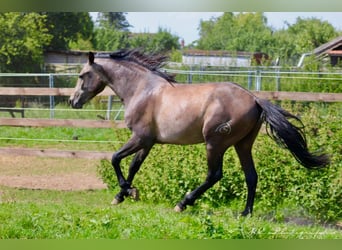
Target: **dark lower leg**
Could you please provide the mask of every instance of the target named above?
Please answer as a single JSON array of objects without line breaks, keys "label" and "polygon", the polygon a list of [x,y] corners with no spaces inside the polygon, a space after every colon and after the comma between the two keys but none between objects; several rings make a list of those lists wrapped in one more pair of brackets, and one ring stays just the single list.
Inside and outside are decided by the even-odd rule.
[{"label": "dark lower leg", "polygon": [[116,154],[113,156],[112,163],[113,166],[118,179],[119,185],[121,188],[120,192],[116,195],[114,201],[112,203],[117,204],[121,202],[125,200],[123,199],[128,196],[131,196],[136,200],[140,199],[139,198],[138,190],[136,188],[132,188],[131,184],[132,184],[135,175],[138,171],[139,170],[141,165],[146,158],[152,146],[151,146],[149,147],[144,148],[137,152],[130,166],[128,174],[127,180],[124,178],[120,167],[120,163],[121,159]]},{"label": "dark lower leg", "polygon": [[254,168],[254,167],[247,172],[245,172],[245,176],[247,185],[248,192],[247,193],[247,198],[246,205],[244,210],[241,214],[244,216],[249,215],[247,214],[252,214],[253,210],[254,199],[256,190],[257,182],[257,174]]},{"label": "dark lower leg", "polygon": [[118,154],[114,154],[112,160],[112,164],[118,180],[119,185],[121,189],[120,192],[115,195],[115,200],[114,198],[113,204],[117,204],[122,202],[123,201],[125,196],[128,196],[128,191],[130,188],[130,184],[127,182],[122,173],[120,166],[121,159],[116,155]]},{"label": "dark lower leg", "polygon": [[197,198],[199,198],[202,194],[216,183],[216,181],[214,182],[210,181],[205,181],[204,183],[190,193],[186,195],[184,199],[180,202],[177,205],[178,208],[180,212],[181,211],[185,210],[187,206],[188,205],[192,206]]},{"label": "dark lower leg", "polygon": [[[211,159],[208,160],[209,168],[207,177],[204,183],[194,190],[189,194],[187,194],[183,200],[177,204],[176,208],[174,209],[177,211],[181,211],[185,210],[187,205],[193,205],[196,199],[200,197],[204,192],[210,188],[217,182],[222,178],[222,157],[218,157],[216,162],[212,163],[211,164]],[[214,164],[215,168],[211,168],[210,166],[213,166]]]},{"label": "dark lower leg", "polygon": [[258,177],[256,172],[254,163],[252,155],[252,147],[256,137],[262,124],[262,120],[260,116],[252,131],[243,139],[235,145],[235,149],[238,155],[244,173],[247,186],[247,196],[246,205],[244,210],[241,214],[245,216],[249,214],[252,214],[256,189],[257,185]]},{"label": "dark lower leg", "polygon": [[128,183],[131,185],[135,176],[135,174],[139,171],[140,167],[146,158],[150,151],[151,147],[147,148],[144,148],[137,152],[134,158],[131,163],[129,170],[127,179],[127,183]]}]

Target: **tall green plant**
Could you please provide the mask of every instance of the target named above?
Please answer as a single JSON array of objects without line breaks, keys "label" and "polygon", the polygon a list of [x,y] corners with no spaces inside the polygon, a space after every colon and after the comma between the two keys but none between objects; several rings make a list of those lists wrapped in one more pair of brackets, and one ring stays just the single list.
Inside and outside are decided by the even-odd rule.
[{"label": "tall green plant", "polygon": [[[342,195],[341,141],[342,135],[339,129],[341,113],[338,114],[339,104],[322,107],[316,104],[307,106],[299,104],[292,106],[290,102],[282,105],[294,113],[300,112],[307,128],[310,149],[315,151],[325,148],[332,157],[332,164],[327,168],[320,171],[309,171],[299,165],[288,151],[279,147],[266,135],[261,133],[254,146],[253,150],[257,170],[259,177],[255,211],[279,210],[287,203],[293,204],[302,211],[318,220],[324,221],[337,220],[341,219]],[[167,202],[174,205],[188,192],[192,190],[205,180],[207,170],[204,145],[189,146],[155,145],[136,177],[134,184],[141,192],[141,198],[146,201],[157,202]],[[246,187],[243,174],[235,152],[229,149],[224,158],[224,178],[212,188],[207,191],[196,204],[207,204],[211,206],[225,206],[237,198],[241,204],[241,210],[246,197]],[[111,190],[119,191],[116,177],[109,161],[102,161],[98,168],[98,173]],[[123,160],[122,165],[125,173],[127,172],[130,159]],[[128,139],[127,132],[124,138],[119,138],[124,141]]]}]

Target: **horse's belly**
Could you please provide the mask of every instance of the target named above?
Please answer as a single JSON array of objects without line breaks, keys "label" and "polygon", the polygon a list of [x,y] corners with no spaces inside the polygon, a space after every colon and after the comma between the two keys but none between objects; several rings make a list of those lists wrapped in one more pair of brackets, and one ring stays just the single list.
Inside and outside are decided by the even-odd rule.
[{"label": "horse's belly", "polygon": [[199,124],[195,124],[188,126],[183,125],[185,124],[178,124],[175,121],[161,126],[160,125],[157,134],[157,142],[159,143],[176,144],[194,144],[203,142],[203,137],[201,127]]}]

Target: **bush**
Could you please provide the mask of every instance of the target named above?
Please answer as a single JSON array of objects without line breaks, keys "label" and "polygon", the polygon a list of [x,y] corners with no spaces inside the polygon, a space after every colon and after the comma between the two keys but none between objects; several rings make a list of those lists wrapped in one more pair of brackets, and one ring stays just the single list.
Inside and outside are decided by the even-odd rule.
[{"label": "bush", "polygon": [[[259,178],[256,199],[256,210],[276,210],[289,203],[302,208],[308,214],[321,221],[328,221],[341,219],[342,195],[342,173],[341,169],[342,157],[340,121],[339,104],[333,104],[322,108],[316,104],[305,104],[301,105],[297,103],[293,106],[298,110],[304,111],[302,118],[307,127],[309,148],[314,151],[324,147],[331,156],[332,163],[328,168],[321,170],[308,170],[298,164],[289,152],[277,146],[267,135],[260,133],[253,148],[253,153]],[[142,200],[147,200],[151,202],[170,202],[173,206],[180,201],[186,193],[192,190],[204,181],[207,172],[205,146],[200,144],[188,146],[162,145],[155,145],[135,179],[134,184],[140,191]],[[207,204],[211,206],[220,206],[225,205],[237,198],[244,204],[247,190],[243,174],[236,154],[230,149],[224,156],[224,176],[220,182],[210,189],[198,200],[196,204]],[[110,162],[101,160],[98,171],[103,180],[111,190],[119,191],[117,180]],[[122,160],[123,173],[127,173],[131,158]],[[286,108],[292,110],[292,103],[282,103]],[[128,139],[129,134],[125,133],[126,139],[120,138],[124,141]]]}]

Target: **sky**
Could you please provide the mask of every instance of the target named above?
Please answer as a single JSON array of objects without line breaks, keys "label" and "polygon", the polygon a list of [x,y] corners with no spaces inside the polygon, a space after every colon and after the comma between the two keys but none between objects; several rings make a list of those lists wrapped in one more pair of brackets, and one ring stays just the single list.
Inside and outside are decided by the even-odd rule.
[{"label": "sky", "polygon": [[[132,26],[129,31],[137,33],[142,32],[148,32],[152,33],[157,32],[159,28],[167,29],[171,34],[178,36],[185,41],[185,45],[191,44],[191,43],[199,38],[199,32],[198,28],[201,20],[208,20],[212,17],[222,16],[223,12],[127,12],[126,17],[127,20]],[[337,29],[342,31],[342,12],[264,12],[264,14],[267,18],[267,24],[275,29],[279,29],[286,27],[285,22],[292,24],[296,22],[297,17],[307,18],[314,17],[318,18],[324,21],[327,21]]]}]

